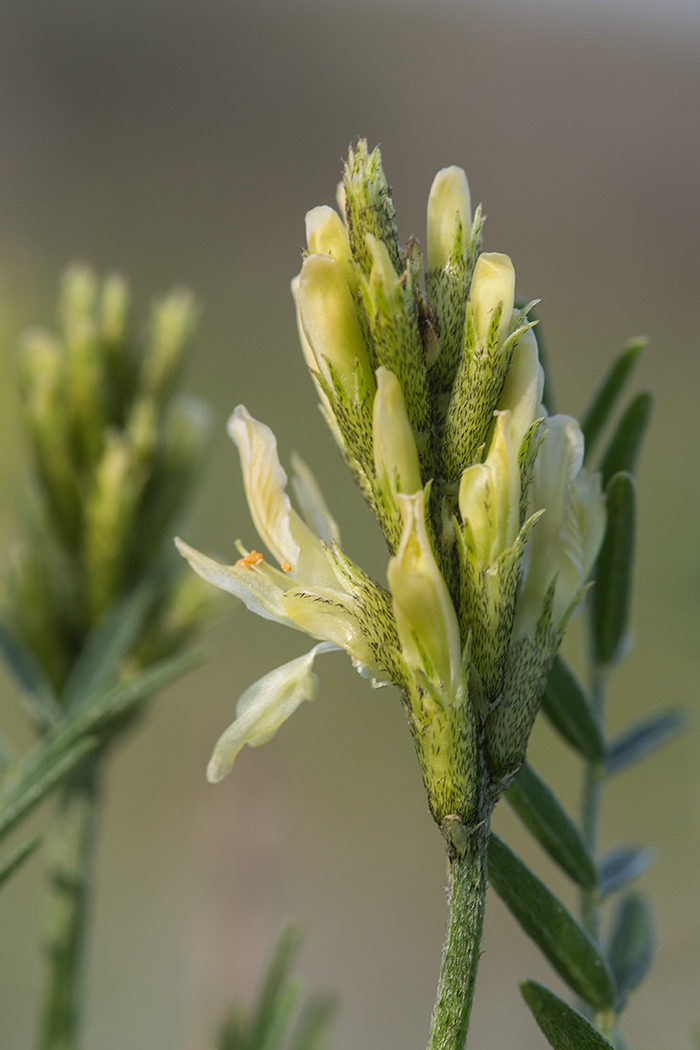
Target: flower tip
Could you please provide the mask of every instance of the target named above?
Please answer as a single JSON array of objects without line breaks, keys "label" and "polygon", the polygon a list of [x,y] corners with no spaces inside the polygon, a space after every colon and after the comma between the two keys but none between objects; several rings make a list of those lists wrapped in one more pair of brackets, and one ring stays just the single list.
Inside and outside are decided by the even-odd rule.
[{"label": "flower tip", "polygon": [[428,204],[427,241],[428,267],[429,271],[442,268],[448,264],[453,250],[457,216],[461,219],[463,235],[465,238],[471,224],[471,205],[469,185],[464,170],[456,166],[450,166],[442,169],[437,173],[431,187]]},{"label": "flower tip", "polygon": [[230,771],[231,766],[226,770],[222,770],[217,762],[216,763],[213,757],[208,764],[206,772],[206,778],[208,782],[212,784],[220,782]]}]

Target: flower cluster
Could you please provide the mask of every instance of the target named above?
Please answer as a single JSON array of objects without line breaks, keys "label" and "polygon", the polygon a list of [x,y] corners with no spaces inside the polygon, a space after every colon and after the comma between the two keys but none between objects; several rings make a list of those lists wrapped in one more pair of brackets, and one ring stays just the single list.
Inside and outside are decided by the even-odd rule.
[{"label": "flower cluster", "polygon": [[426,267],[418,241],[399,244],[392,200],[379,155],[362,141],[350,153],[338,195],[339,210],[318,206],[305,217],[308,249],[293,287],[302,350],[318,391],[320,407],[345,460],[383,530],[389,550],[386,590],[343,554],[339,530],[307,465],[294,459],[292,485],[300,512],[292,508],[273,433],[239,405],[228,428],[240,454],[247,497],[256,530],[278,567],[242,547],[236,565],[222,567],[178,540],[180,549],[201,576],[236,595],[257,614],[303,631],[319,642],[310,652],[263,677],[239,701],[236,720],[219,741],[209,768],[210,780],[224,777],[243,744],[263,744],[302,701],[316,696],[315,655],[336,646],[347,651],[361,675],[398,686],[404,699],[433,815],[443,829],[476,823],[484,784],[491,800],[502,791],[522,763],[535,714],[566,624],[581,598],[604,534],[605,512],[599,479],[582,468],[583,438],[577,421],[565,415],[548,416],[542,405],[544,380],[529,308],[515,306],[515,272],[508,255],[481,252],[482,218],[480,207],[473,214],[465,172],[453,166],[437,173],[428,199]]}]

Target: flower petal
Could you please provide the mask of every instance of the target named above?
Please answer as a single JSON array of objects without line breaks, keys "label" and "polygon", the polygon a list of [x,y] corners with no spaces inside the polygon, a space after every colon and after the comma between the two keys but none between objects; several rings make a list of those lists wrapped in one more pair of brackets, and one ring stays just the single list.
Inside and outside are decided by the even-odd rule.
[{"label": "flower petal", "polygon": [[322,545],[292,507],[286,491],[287,475],[279,462],[276,439],[269,427],[254,419],[243,405],[239,405],[229,419],[228,428],[230,436],[239,449],[245,490],[252,518],[262,540],[281,565],[288,564],[294,576],[305,585],[331,586],[336,580]]},{"label": "flower petal", "polygon": [[[286,613],[281,602],[287,580],[282,574],[268,566],[262,571],[256,567],[244,568],[223,565],[209,558],[193,548],[177,537],[175,543],[178,549],[199,576],[216,586],[233,594],[243,602],[247,608],[263,618],[302,630]],[[274,580],[276,575],[280,577],[279,581]]]},{"label": "flower petal", "polygon": [[386,677],[385,671],[379,668],[368,641],[368,637],[353,609],[353,598],[337,589],[316,588],[312,591],[298,589],[287,591],[282,599],[285,610],[298,627],[314,637],[326,640],[345,650],[351,658],[355,667],[363,677],[382,679]]},{"label": "flower petal", "polygon": [[292,483],[297,502],[301,509],[303,517],[312,532],[328,545],[332,542],[340,543],[340,531],[336,521],[329,510],[324,497],[314,475],[306,463],[297,453],[293,452],[291,457],[292,465]]},{"label": "flower petal", "polygon": [[237,703],[237,717],[218,740],[207,769],[207,779],[211,782],[218,782],[228,774],[238,753],[245,744],[255,747],[267,742],[303,701],[315,699],[318,691],[318,678],[312,671],[314,659],[319,653],[331,651],[337,647],[329,643],[321,643],[313,648],[310,652],[287,663],[266,674],[247,689]]},{"label": "flower petal", "polygon": [[254,419],[243,405],[239,405],[228,420],[228,433],[238,448],[241,460],[244,485],[251,515],[256,528],[262,540],[279,563],[287,562],[295,569],[298,561],[299,548],[293,537],[290,525],[291,503],[285,491],[287,476],[279,462],[276,439],[270,428]]},{"label": "flower petal", "polygon": [[424,491],[420,490],[413,495],[398,494],[397,498],[403,519],[403,532],[397,554],[389,560],[387,572],[389,587],[393,597],[396,622],[404,656],[409,667],[431,675],[431,668],[424,666],[426,656],[444,688],[456,696],[460,684],[461,654],[459,626],[450,594],[435,558],[427,531],[425,519]]}]

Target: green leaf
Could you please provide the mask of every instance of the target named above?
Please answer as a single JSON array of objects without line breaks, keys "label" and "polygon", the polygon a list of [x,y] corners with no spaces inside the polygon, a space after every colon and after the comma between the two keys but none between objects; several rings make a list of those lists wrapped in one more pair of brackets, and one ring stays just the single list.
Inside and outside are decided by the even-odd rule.
[{"label": "green leaf", "polygon": [[618,1010],[624,1006],[628,993],[639,985],[649,970],[653,959],[655,947],[654,927],[650,908],[645,898],[637,893],[629,893],[619,902],[612,924],[608,955],[609,964],[615,979],[619,995],[617,1005]]},{"label": "green leaf", "polygon": [[583,417],[582,427],[585,443],[585,454],[587,459],[608,421],[620,394],[641,352],[648,342],[644,337],[630,340],[624,349],[614,362],[595,395]]},{"label": "green leaf", "polygon": [[561,656],[557,655],[554,661],[542,702],[542,709],[550,722],[566,741],[588,761],[595,764],[604,758],[604,741],[588,700],[581,686]]},{"label": "green leaf", "polygon": [[65,718],[60,726],[53,741],[57,749],[90,733],[102,733],[109,731],[110,725],[133,709],[143,700],[197,666],[203,659],[202,649],[191,649],[186,652],[151,665],[138,674],[115,685],[99,688],[87,697],[72,717]]},{"label": "green leaf", "polygon": [[595,585],[593,591],[593,631],[596,659],[599,665],[611,664],[617,657],[626,634],[630,600],[635,537],[635,489],[631,474],[619,473],[612,478],[607,489],[607,524],[605,536],[595,570]]},{"label": "green leaf", "polygon": [[[64,748],[57,755],[47,759],[47,755],[52,749],[43,745],[42,760],[39,764],[27,763],[27,768],[21,767],[18,776],[13,776],[9,785],[4,785],[0,794],[0,839],[8,833],[54,790],[57,785],[97,746],[98,741],[93,738],[81,739],[72,746]],[[32,759],[36,757],[32,752]]]},{"label": "green leaf", "polygon": [[618,472],[633,473],[642,442],[649,420],[653,403],[651,391],[643,391],[635,397],[626,410],[609,445],[601,466],[603,488],[606,487],[610,479]]},{"label": "green leaf", "polygon": [[246,1041],[246,1050],[268,1050],[268,1041],[276,1035],[282,1018],[287,1016],[294,1004],[299,990],[295,983],[290,985],[289,974],[298,954],[301,943],[301,935],[298,927],[290,925],[282,932],[267,969],[256,1007],[252,1015]]},{"label": "green leaf", "polygon": [[5,624],[0,621],[0,650],[8,667],[22,691],[22,699],[28,715],[35,726],[41,730],[47,729],[60,718],[61,712],[54,689],[34,655],[21,638]]},{"label": "green leaf", "polygon": [[113,680],[123,659],[127,656],[140,634],[155,597],[155,587],[149,578],[137,586],[125,597],[108,610],[91,631],[63,689],[61,698],[64,708],[68,710],[79,707],[86,697]]},{"label": "green leaf", "polygon": [[290,1050],[320,1050],[326,1044],[328,1036],[336,1011],[336,1001],[334,996],[320,993],[309,998],[303,1010],[290,1045]]},{"label": "green leaf", "polygon": [[288,977],[282,985],[269,1014],[263,1038],[258,1041],[253,1041],[252,1034],[248,1044],[248,1050],[279,1050],[284,1041],[290,1025],[291,1017],[301,992],[301,980],[294,977]]},{"label": "green leaf", "polygon": [[670,710],[652,716],[637,723],[614,738],[608,745],[605,763],[606,774],[614,774],[651,753],[687,726],[687,719],[683,712],[678,710]]},{"label": "green leaf", "polygon": [[492,834],[489,845],[489,877],[490,883],[527,934],[532,938],[560,976],[583,999],[599,1010],[609,1009],[614,1005],[615,995],[612,979],[604,959],[587,933],[551,892],[496,835]]},{"label": "green leaf", "polygon": [[[555,415],[555,397],[552,379],[549,353],[547,348],[548,344],[544,337],[542,323],[535,306],[528,311],[530,320],[536,321],[535,334],[537,340],[539,361],[544,373],[544,382],[542,402],[549,416]],[[515,305],[517,309],[522,309],[528,304],[523,300],[518,300]]]},{"label": "green leaf", "polygon": [[35,746],[16,768],[9,773],[0,791],[0,836],[6,833],[49,793],[82,759],[102,742],[100,738],[115,720],[132,709],[142,700],[195,666],[202,658],[202,650],[192,650],[153,665],[133,678],[114,686],[96,691],[73,716],[66,716],[49,737]]},{"label": "green leaf", "polygon": [[246,1050],[245,1027],[243,1017],[240,1011],[236,1008],[232,1008],[223,1025],[216,1045],[218,1050]]},{"label": "green leaf", "polygon": [[16,761],[16,757],[14,749],[4,735],[5,734],[0,733],[0,771],[7,769],[10,766]]},{"label": "green leaf", "polygon": [[554,861],[579,885],[586,888],[594,888],[596,884],[596,868],[587,851],[579,832],[550,789],[526,761],[505,794],[509,803],[529,830]]},{"label": "green leaf", "polygon": [[37,835],[21,845],[13,851],[2,861],[0,861],[0,886],[31,856],[41,843],[42,837]]},{"label": "green leaf", "polygon": [[606,896],[638,877],[654,862],[654,855],[651,850],[639,847],[618,847],[608,852],[598,863],[598,891],[601,896]]},{"label": "green leaf", "polygon": [[612,1046],[593,1026],[586,1018],[560,998],[539,983],[529,980],[520,984],[521,992],[539,1027],[553,1050],[613,1050]]}]

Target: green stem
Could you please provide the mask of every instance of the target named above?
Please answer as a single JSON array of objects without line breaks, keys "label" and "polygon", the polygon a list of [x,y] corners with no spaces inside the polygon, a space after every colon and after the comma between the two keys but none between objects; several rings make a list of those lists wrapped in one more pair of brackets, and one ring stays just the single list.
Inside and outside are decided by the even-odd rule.
[{"label": "green stem", "polygon": [[39,1044],[40,1050],[76,1050],[78,1045],[83,968],[83,954],[90,883],[102,753],[98,752],[87,759],[67,780],[60,792],[50,836],[49,884],[46,941],[46,983],[42,1027]]},{"label": "green stem", "polygon": [[484,915],[487,868],[488,841],[490,830],[490,806],[476,827],[466,829],[463,848],[450,850],[449,896],[447,929],[436,1001],[432,1018],[428,1050],[463,1050],[466,1042],[477,973]]},{"label": "green stem", "polygon": [[[603,788],[605,773],[603,764],[587,762],[585,770],[582,797],[581,828],[583,840],[592,858],[596,858],[598,847],[598,835]],[[597,945],[600,941],[600,902],[597,889],[582,889],[580,896],[580,906],[582,923]],[[604,669],[591,660],[591,700],[594,714],[601,730],[604,726],[605,708],[606,677]],[[593,1018],[599,1030],[609,1029],[610,1019],[596,1016],[587,1006],[584,1011]]]}]

